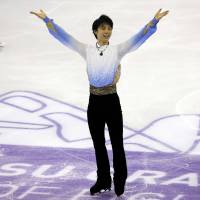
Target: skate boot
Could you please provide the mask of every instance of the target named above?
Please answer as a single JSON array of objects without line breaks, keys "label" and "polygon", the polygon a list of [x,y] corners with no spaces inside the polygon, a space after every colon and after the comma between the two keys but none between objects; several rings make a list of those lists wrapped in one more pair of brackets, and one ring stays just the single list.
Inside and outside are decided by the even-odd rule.
[{"label": "skate boot", "polygon": [[116,177],[113,178],[115,190],[116,195],[119,196],[123,194],[124,192],[125,185],[126,179],[122,178],[114,178]]},{"label": "skate boot", "polygon": [[95,184],[90,188],[90,194],[93,195],[96,193],[101,193],[101,190],[105,190],[106,192],[106,190],[110,191],[111,189],[112,180],[111,177],[106,178],[102,179],[104,178],[99,179],[101,178],[97,178],[97,180]]}]

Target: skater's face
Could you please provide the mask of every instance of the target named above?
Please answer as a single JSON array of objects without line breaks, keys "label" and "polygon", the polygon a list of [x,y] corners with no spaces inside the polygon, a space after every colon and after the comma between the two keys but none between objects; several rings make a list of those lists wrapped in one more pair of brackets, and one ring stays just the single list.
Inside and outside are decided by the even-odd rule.
[{"label": "skater's face", "polygon": [[97,35],[97,40],[102,44],[107,44],[112,34],[112,27],[110,25],[106,24],[101,24],[98,28],[96,32],[95,30],[96,37]]}]

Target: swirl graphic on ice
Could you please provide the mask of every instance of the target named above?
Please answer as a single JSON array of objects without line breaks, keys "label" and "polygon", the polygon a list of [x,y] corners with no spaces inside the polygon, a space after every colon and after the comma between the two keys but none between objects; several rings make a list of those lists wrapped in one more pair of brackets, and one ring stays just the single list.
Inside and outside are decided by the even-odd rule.
[{"label": "swirl graphic on ice", "polygon": [[[43,146],[85,149],[94,147],[91,139],[87,122],[87,114],[86,110],[74,105],[51,98],[35,92],[27,91],[13,91],[0,95],[0,144],[28,145],[29,146]],[[196,154],[200,154],[200,115],[196,114],[179,114],[175,115],[167,116],[155,120],[140,130],[135,130],[124,125],[124,143],[126,151],[152,152],[183,153]],[[107,126],[105,130],[106,144],[109,150],[111,147]]]}]

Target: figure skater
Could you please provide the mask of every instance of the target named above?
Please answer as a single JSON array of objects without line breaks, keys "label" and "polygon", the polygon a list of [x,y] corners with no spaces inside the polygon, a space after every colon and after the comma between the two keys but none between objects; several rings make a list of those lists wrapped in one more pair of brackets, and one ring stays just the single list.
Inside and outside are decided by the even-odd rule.
[{"label": "figure skater", "polygon": [[92,23],[92,29],[93,33],[97,41],[94,46],[85,44],[79,41],[60,27],[41,10],[38,12],[30,12],[43,20],[46,24],[49,32],[53,36],[66,46],[80,54],[87,63],[87,72],[90,85],[89,94],[90,92],[87,113],[88,124],[95,151],[97,170],[97,180],[90,190],[91,196],[102,191],[100,190],[111,190],[112,179],[110,173],[110,166],[105,141],[104,130],[106,122],[108,129],[112,147],[113,157],[113,164],[114,172],[113,176],[114,188],[116,195],[119,196],[124,193],[126,178],[127,180],[127,165],[123,142],[123,119],[121,106],[119,97],[117,93],[116,84],[119,80],[121,68],[120,61],[126,54],[135,50],[145,42],[157,29],[157,24],[161,18],[168,14],[169,11],[162,12],[160,8],[152,20],[148,23],[136,34],[126,41],[117,45],[110,45],[109,40],[112,34],[113,26],[113,22],[107,15],[102,15]]}]

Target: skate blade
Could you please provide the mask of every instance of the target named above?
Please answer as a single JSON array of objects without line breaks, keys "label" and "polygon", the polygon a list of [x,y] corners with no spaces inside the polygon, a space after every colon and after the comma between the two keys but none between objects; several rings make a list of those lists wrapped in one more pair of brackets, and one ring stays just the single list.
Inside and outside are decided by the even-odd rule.
[{"label": "skate blade", "polygon": [[103,193],[110,191],[111,191],[111,188],[105,188],[107,189],[101,189],[99,192],[93,193],[90,194],[93,195]]},{"label": "skate blade", "polygon": [[103,189],[98,193],[103,193],[109,191],[111,191],[111,188],[105,188],[107,189]]}]

